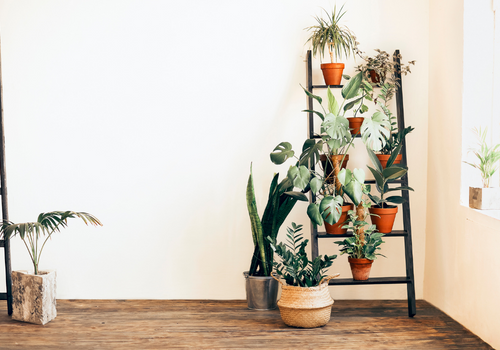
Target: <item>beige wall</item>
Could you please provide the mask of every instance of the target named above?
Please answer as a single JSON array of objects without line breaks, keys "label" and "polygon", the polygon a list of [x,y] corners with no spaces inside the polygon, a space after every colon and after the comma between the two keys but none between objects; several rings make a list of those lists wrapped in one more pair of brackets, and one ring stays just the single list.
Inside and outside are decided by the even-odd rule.
[{"label": "beige wall", "polygon": [[[305,58],[307,33],[302,29],[315,23],[312,17],[333,6],[330,0],[292,0],[242,2],[229,0],[207,1],[98,0],[72,1],[0,0],[0,16],[10,210],[10,218],[16,222],[34,220],[38,212],[63,209],[82,210],[93,213],[105,223],[103,228],[88,228],[76,222],[48,243],[40,267],[57,269],[59,298],[164,298],[241,299],[245,297],[242,272],[248,268],[253,247],[245,199],[245,187],[252,161],[259,207],[262,212],[271,176],[278,170],[284,174],[287,166],[279,168],[271,164],[268,153],[280,142],[288,139],[298,150],[306,135],[306,98],[299,84],[305,85]],[[347,0],[345,24],[356,33],[362,49],[373,55],[373,49],[401,50],[405,60],[417,60],[416,68],[403,82],[407,123],[417,129],[408,139],[412,206],[417,296],[422,299],[426,211],[427,149],[428,2],[422,1],[378,0]],[[406,298],[405,286],[340,287],[331,289],[334,298]],[[405,273],[402,239],[390,239],[383,248],[388,258],[376,261],[373,276],[400,275]],[[13,239],[13,269],[30,269],[30,263],[21,241]],[[304,206],[298,205],[287,222],[308,223]],[[335,263],[331,271],[351,275],[345,255]],[[335,252],[332,238],[321,243],[321,253]],[[319,61],[315,61],[314,78],[320,84]],[[353,74],[355,62],[349,59],[345,73]],[[360,158],[351,165],[364,166],[366,162]],[[364,154],[361,144],[355,151]]]},{"label": "beige wall", "polygon": [[[491,62],[485,46],[475,37],[467,33],[464,47],[464,5],[463,1],[430,1],[429,84],[429,146],[426,251],[424,288],[424,298],[442,310],[496,348],[500,348],[500,324],[498,320],[500,280],[497,272],[500,267],[500,260],[494,251],[500,244],[500,228],[499,221],[460,205],[460,182],[462,151],[462,117],[477,120],[483,105],[491,104],[491,92],[487,87],[480,96],[473,97],[478,86],[485,86],[481,80],[487,62]],[[478,73],[473,74],[474,79],[468,78],[469,72],[462,73],[467,66],[471,51],[476,56]],[[467,13],[477,6],[489,6],[491,1],[465,1]]]}]

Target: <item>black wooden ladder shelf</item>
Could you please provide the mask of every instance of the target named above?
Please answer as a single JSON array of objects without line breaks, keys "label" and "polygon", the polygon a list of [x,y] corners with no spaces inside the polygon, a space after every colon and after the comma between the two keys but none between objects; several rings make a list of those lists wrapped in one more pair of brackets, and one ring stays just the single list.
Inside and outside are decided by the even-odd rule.
[{"label": "black wooden ladder shelf", "polygon": [[[0,190],[2,213],[2,220],[8,220],[7,190],[6,183],[5,149],[4,125],[3,110],[3,97],[1,67],[1,54],[0,56],[0,149]],[[6,292],[0,292],[0,300],[7,300],[8,314],[12,316],[12,286],[11,273],[10,250],[10,246],[9,239],[4,239],[0,236],[0,248],[4,249],[5,272],[6,282]]]},{"label": "black wooden ladder shelf", "polygon": [[[412,247],[410,214],[409,195],[407,190],[402,190],[402,196],[407,200],[402,206],[403,224],[404,230],[393,230],[391,233],[385,234],[384,238],[399,237],[404,237],[404,242],[406,269],[406,276],[402,277],[371,277],[365,281],[356,281],[350,278],[333,279],[329,281],[329,285],[360,285],[383,284],[407,284],[408,311],[410,318],[416,314],[415,290]],[[311,223],[311,246],[313,259],[318,256],[318,239],[325,238],[333,238],[348,237],[352,234],[334,235],[326,234],[326,232],[318,232],[317,227]],[[398,128],[405,129],[404,120],[402,85],[401,75],[397,71],[396,76],[401,85],[396,91],[397,118]],[[326,89],[327,85],[313,85],[312,80],[312,60],[310,49],[307,53],[307,81],[308,91],[312,93],[314,89]],[[309,111],[308,116],[309,138],[314,138],[314,122],[313,113]],[[402,156],[402,164],[407,165],[407,160],[406,145],[404,139],[401,152]],[[405,174],[400,180],[395,180],[403,186],[408,186],[408,174]],[[308,96],[308,110],[313,110],[313,98]],[[366,183],[375,183],[375,180],[367,180]],[[340,88],[343,86],[330,86],[330,88]],[[395,50],[395,56],[399,55],[399,50]],[[395,61],[400,64],[399,57]]]}]

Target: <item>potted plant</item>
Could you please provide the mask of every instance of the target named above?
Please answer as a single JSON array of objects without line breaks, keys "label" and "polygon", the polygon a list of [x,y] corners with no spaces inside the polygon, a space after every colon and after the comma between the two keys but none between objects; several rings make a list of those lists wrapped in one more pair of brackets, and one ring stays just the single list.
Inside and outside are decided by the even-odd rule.
[{"label": "potted plant", "polygon": [[249,271],[244,273],[246,284],[247,301],[249,309],[266,310],[277,308],[276,302],[279,284],[271,277],[273,266],[273,253],[270,243],[266,238],[276,239],[279,230],[282,224],[294,206],[297,200],[307,201],[307,197],[303,194],[293,191],[294,186],[287,177],[278,184],[279,174],[275,174],[271,183],[267,205],[261,219],[259,216],[256,203],[253,181],[252,169],[251,169],[247,185],[246,194],[247,205],[251,223],[251,228],[254,245],[254,250]]},{"label": "potted plant", "polygon": [[[71,218],[80,218],[87,224],[103,226],[95,216],[84,212],[64,211],[55,211],[39,214],[36,222],[29,222],[16,224],[9,221],[3,221],[0,233],[6,240],[18,234],[24,243],[30,255],[34,269],[33,274],[21,271],[12,271],[12,278],[13,309],[12,318],[20,321],[44,325],[56,317],[56,271],[39,271],[39,265],[41,254],[46,243],[53,233],[59,232],[61,228],[67,227],[67,220]],[[46,235],[43,243],[39,244],[39,240]]]},{"label": "potted plant", "polygon": [[312,328],[324,326],[329,322],[331,314],[331,307],[334,302],[330,295],[328,288],[328,281],[333,278],[340,276],[338,275],[326,276],[325,271],[332,265],[336,255],[317,256],[312,262],[307,258],[306,247],[309,240],[303,238],[301,231],[303,226],[292,223],[292,227],[287,229],[287,242],[276,244],[276,240],[271,240],[272,246],[281,262],[275,262],[274,267],[276,274],[284,279],[286,283],[274,278],[282,284],[282,293],[278,304],[282,320],[288,326],[304,328]]},{"label": "potted plant", "polygon": [[391,188],[389,186],[389,182],[400,178],[406,174],[408,170],[406,166],[393,164],[403,144],[400,144],[393,152],[387,162],[387,165],[384,169],[373,151],[367,147],[368,154],[375,168],[367,166],[374,176],[377,190],[380,194],[380,197],[369,194],[368,195],[374,204],[369,210],[371,214],[375,214],[372,218],[372,223],[376,225],[378,231],[382,233],[389,233],[391,232],[398,209],[397,204],[405,203],[405,199],[401,196],[386,196],[389,192],[405,190],[414,190],[410,187],[406,186],[402,186]]},{"label": "potted plant", "polygon": [[364,184],[365,174],[361,169],[354,169],[352,173],[349,169],[344,169],[339,175],[341,181],[346,194],[348,195],[356,206],[356,210],[349,210],[348,215],[347,223],[343,228],[350,229],[354,235],[341,241],[334,242],[341,247],[341,254],[348,254],[348,259],[354,280],[368,280],[372,264],[377,255],[383,255],[376,252],[381,248],[383,233],[376,232],[375,225],[371,225],[367,227],[366,219],[368,215],[367,210],[372,204],[363,200],[363,196],[369,194],[370,190],[370,186]]},{"label": "potted plant", "polygon": [[402,54],[395,54],[391,55],[386,52],[379,49],[374,49],[378,53],[374,56],[363,56],[362,53],[357,52],[366,63],[357,66],[356,70],[361,72],[366,79],[373,84],[380,85],[388,83],[395,89],[399,83],[396,78],[395,72],[399,67],[399,73],[405,75],[411,73],[410,66],[415,64],[415,61],[409,61],[407,65],[397,63],[396,59],[402,59]]},{"label": "potted plant", "polygon": [[344,55],[347,59],[352,52],[353,56],[357,50],[357,43],[354,34],[346,27],[340,25],[340,21],[345,14],[342,6],[337,13],[336,6],[330,15],[325,9],[326,19],[316,16],[317,25],[305,28],[312,33],[306,43],[311,42],[313,56],[319,54],[322,59],[327,48],[330,57],[331,63],[324,63],[320,65],[322,69],[326,85],[340,85],[344,64],[335,62]]},{"label": "potted plant", "polygon": [[481,175],[483,187],[482,188],[474,187],[469,187],[469,207],[476,209],[500,209],[500,187],[490,187],[490,179],[498,169],[498,162],[500,159],[500,143],[490,147],[486,141],[487,131],[487,127],[485,130],[474,128],[473,130],[477,138],[479,147],[469,149],[477,158],[478,162],[476,163],[464,162],[479,170]]},{"label": "potted plant", "polygon": [[[348,204],[344,205],[342,187],[338,179],[341,165],[347,157],[346,153],[352,144],[354,140],[350,133],[345,113],[352,109],[366,112],[368,107],[363,104],[366,93],[362,92],[360,87],[364,84],[361,73],[357,73],[341,90],[343,101],[339,104],[329,88],[327,92],[328,100],[328,109],[322,106],[323,99],[304,89],[308,96],[318,101],[322,110],[305,110],[319,116],[322,120],[320,133],[317,138],[307,139],[303,145],[302,152],[295,166],[291,166],[287,176],[295,186],[305,192],[311,191],[316,199],[308,206],[307,213],[315,225],[322,225],[323,221],[330,225],[338,223],[343,211],[345,217],[352,206]],[[384,144],[384,135],[388,137],[389,122],[383,113],[377,112],[371,117],[365,119],[360,132],[364,143],[375,149],[381,149]],[[271,154],[271,160],[276,164],[281,164],[295,155],[290,143],[282,141]],[[308,163],[315,166],[321,158],[321,152],[324,152],[322,167],[323,172],[313,171],[307,168]],[[342,230],[340,224],[333,228]],[[371,88],[368,83],[367,89]]]}]

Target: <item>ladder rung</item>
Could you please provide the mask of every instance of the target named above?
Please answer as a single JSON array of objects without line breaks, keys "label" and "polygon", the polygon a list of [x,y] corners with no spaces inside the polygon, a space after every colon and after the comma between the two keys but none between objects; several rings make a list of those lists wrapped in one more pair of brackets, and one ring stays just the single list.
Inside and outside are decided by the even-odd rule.
[{"label": "ladder rung", "polygon": [[0,300],[7,300],[7,293],[0,293]]},{"label": "ladder rung", "polygon": [[315,88],[328,88],[326,87],[335,88],[341,88],[344,86],[342,85],[328,85],[330,86],[326,85],[314,85],[312,86],[313,90]]},{"label": "ladder rung", "polygon": [[[397,179],[395,180],[390,180],[386,181],[390,184],[391,183],[405,183],[407,182],[401,179]],[[374,184],[377,182],[374,179],[372,180],[365,180],[365,184]]]},{"label": "ladder rung", "polygon": [[5,247],[5,240],[1,239],[0,242],[0,247]]},{"label": "ladder rung", "polygon": [[333,279],[329,281],[329,285],[351,285],[374,284],[407,284],[413,282],[409,278],[405,277],[372,277],[365,281],[357,281],[350,278]]},{"label": "ladder rung", "polygon": [[[352,237],[353,235],[351,231],[347,231],[349,232],[345,234],[329,234],[325,232],[318,232],[317,238],[341,238]],[[408,232],[404,230],[394,230],[390,233],[388,233],[384,234],[384,237],[403,237],[408,235]]]}]

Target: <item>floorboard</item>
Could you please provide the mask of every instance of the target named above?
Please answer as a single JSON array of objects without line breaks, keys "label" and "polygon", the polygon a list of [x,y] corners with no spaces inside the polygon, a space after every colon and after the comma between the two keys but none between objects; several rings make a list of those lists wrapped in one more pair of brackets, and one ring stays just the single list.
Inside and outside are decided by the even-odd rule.
[{"label": "floorboard", "polygon": [[58,300],[58,315],[56,319],[44,326],[33,325],[12,320],[7,314],[5,301],[0,301],[0,350],[17,349],[171,349],[318,349],[472,349],[492,349],[489,345],[443,313],[425,301],[417,301],[417,315],[413,318],[408,318],[406,301],[371,301],[337,300],[333,307],[331,320],[325,327],[313,329],[288,328],[281,320],[278,310],[266,311],[247,310],[245,301],[165,300]]}]

